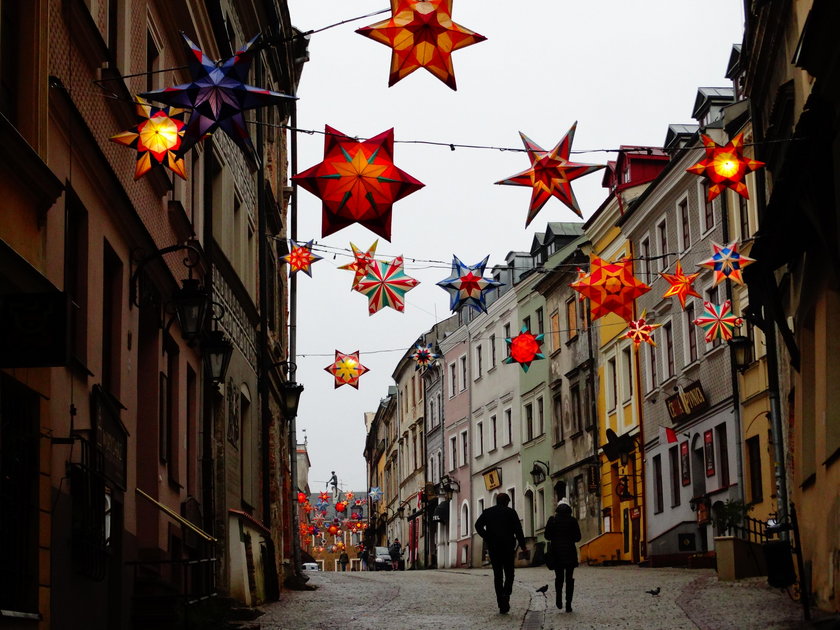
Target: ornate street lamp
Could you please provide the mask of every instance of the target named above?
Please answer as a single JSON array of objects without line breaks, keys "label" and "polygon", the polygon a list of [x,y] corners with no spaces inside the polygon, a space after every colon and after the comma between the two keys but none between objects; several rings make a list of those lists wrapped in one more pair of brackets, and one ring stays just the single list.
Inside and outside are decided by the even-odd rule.
[{"label": "ornate street lamp", "polygon": [[732,352],[733,361],[736,368],[742,372],[752,363],[752,343],[751,339],[745,336],[732,336],[728,342]]},{"label": "ornate street lamp", "polygon": [[304,389],[304,385],[291,381],[284,381],[280,383],[280,401],[284,417],[288,420],[297,416],[298,408],[301,394]]},{"label": "ornate street lamp", "polygon": [[233,345],[226,337],[222,331],[216,330],[207,332],[204,336],[201,347],[205,370],[211,381],[218,383],[223,381],[233,352]]},{"label": "ornate street lamp", "polygon": [[181,329],[182,335],[186,340],[193,340],[200,335],[204,327],[211,301],[207,291],[202,288],[198,279],[190,278],[182,280],[182,288],[176,291],[171,300]]},{"label": "ornate street lamp", "polygon": [[546,478],[550,471],[549,465],[547,463],[536,459],[530,472],[534,485],[538,485],[546,480]]}]

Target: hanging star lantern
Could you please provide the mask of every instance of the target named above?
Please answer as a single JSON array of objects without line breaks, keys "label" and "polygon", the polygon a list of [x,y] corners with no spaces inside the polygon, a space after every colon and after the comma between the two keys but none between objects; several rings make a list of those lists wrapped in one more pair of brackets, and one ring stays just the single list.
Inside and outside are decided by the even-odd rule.
[{"label": "hanging star lantern", "polygon": [[606,165],[581,164],[569,161],[571,147],[577,124],[576,122],[566,134],[550,152],[543,149],[520,131],[520,135],[527,152],[532,167],[509,178],[496,182],[496,184],[524,186],[532,187],[532,196],[526,223],[526,228],[552,195],[560,200],[582,219],[582,214],[571,186],[573,180],[601,169]]},{"label": "hanging star lantern", "polygon": [[457,257],[453,256],[451,275],[437,284],[450,294],[450,308],[454,313],[467,305],[481,312],[486,312],[486,293],[495,288],[504,284],[500,282],[483,276],[490,255],[480,262],[471,266],[464,265]]},{"label": "hanging star lantern", "polygon": [[684,274],[680,261],[678,260],[675,267],[675,274],[670,274],[662,273],[660,274],[670,285],[662,297],[676,297],[679,301],[683,310],[685,310],[686,300],[688,296],[702,297],[693,287],[693,283],[700,274],[696,273],[688,275]]},{"label": "hanging star lantern", "polygon": [[524,371],[527,372],[532,361],[546,358],[541,351],[541,345],[544,338],[544,334],[534,335],[529,331],[527,327],[523,326],[518,336],[511,338],[506,338],[505,341],[509,347],[509,356],[503,361],[506,363],[519,363]]},{"label": "hanging star lantern", "polygon": [[[583,280],[588,274],[588,272],[580,268],[577,268],[577,281]],[[578,302],[584,302],[586,298],[582,293],[578,295]]]},{"label": "hanging star lantern", "polygon": [[326,236],[357,222],[390,241],[392,207],[395,202],[422,188],[423,184],[394,165],[393,160],[394,133],[393,128],[363,142],[350,138],[329,126],[325,126],[324,161],[292,177],[296,183],[322,200],[322,235]]},{"label": "hanging star lantern", "polygon": [[319,494],[319,502],[329,503],[330,499],[330,494],[326,492],[322,492],[320,493]]},{"label": "hanging star lantern", "polygon": [[583,278],[569,285],[574,289],[590,299],[593,321],[611,312],[615,313],[626,321],[631,322],[634,300],[648,291],[650,287],[637,279],[633,273],[633,265],[631,260],[624,259],[616,263],[610,263],[596,256],[592,260],[589,273]]},{"label": "hanging star lantern", "polygon": [[738,327],[743,323],[743,319],[733,314],[730,300],[726,300],[722,305],[715,305],[707,301],[704,304],[704,313],[699,317],[694,320],[694,323],[702,328],[705,333],[705,342],[711,342],[716,338],[726,342],[733,337],[734,327]]},{"label": "hanging star lantern", "polygon": [[726,188],[730,188],[743,197],[749,199],[748,190],[744,180],[747,173],[757,170],[765,165],[762,162],[743,156],[743,134],[739,133],[727,145],[719,145],[708,136],[701,134],[706,154],[704,159],[687,169],[688,172],[701,176],[705,176],[710,183],[707,195],[708,201],[712,201]]},{"label": "hanging star lantern", "polygon": [[436,362],[440,355],[433,351],[433,344],[429,343],[427,346],[417,345],[410,357],[415,363],[415,369],[426,368],[432,365]]},{"label": "hanging star lantern", "polygon": [[742,269],[756,260],[742,254],[738,251],[739,245],[735,240],[728,245],[724,246],[713,242],[713,256],[697,265],[703,267],[710,269],[714,272],[714,276],[713,287],[728,279],[739,284],[743,285]]},{"label": "hanging star lantern", "polygon": [[392,17],[367,27],[360,28],[355,32],[392,48],[391,69],[389,80],[390,87],[419,68],[424,68],[452,89],[457,89],[451,57],[452,52],[480,42],[486,38],[452,21],[452,0],[391,0]]},{"label": "hanging star lantern", "polygon": [[354,496],[355,496],[353,492],[349,492],[345,493],[345,503],[348,503],[353,500]]},{"label": "hanging star lantern", "polygon": [[335,388],[345,385],[349,385],[357,389],[359,378],[369,370],[359,362],[359,351],[347,355],[336,350],[335,353],[335,361],[324,369],[334,375],[335,384]]},{"label": "hanging star lantern", "polygon": [[254,54],[252,47],[259,36],[254,37],[230,58],[217,62],[209,59],[195,43],[183,34],[188,50],[188,60],[191,82],[159,90],[142,93],[143,97],[172,106],[191,110],[190,119],[183,136],[183,141],[176,153],[181,158],[201,139],[219,129],[223,131],[248,155],[254,154],[254,150],[243,115],[244,110],[283,103],[297,98],[245,84]]},{"label": "hanging star lantern", "polygon": [[297,500],[299,504],[303,504],[307,502],[308,500],[308,495],[305,493],[301,491],[300,490],[297,494]]},{"label": "hanging star lantern", "polygon": [[368,494],[372,501],[376,502],[380,501],[383,495],[383,490],[379,487],[371,487],[371,488]]},{"label": "hanging star lantern", "polygon": [[378,239],[365,251],[361,250],[351,242],[350,245],[354,258],[353,262],[338,267],[337,269],[353,271],[355,275],[352,286],[353,291],[357,289],[359,281],[367,275],[370,267],[374,262],[374,256],[378,243]]},{"label": "hanging star lantern", "polygon": [[311,268],[312,264],[323,259],[312,252],[313,240],[303,244],[298,243],[290,238],[291,249],[289,253],[281,258],[289,265],[291,274],[301,271],[312,277],[312,272]]},{"label": "hanging star lantern", "polygon": [[354,501],[354,505],[357,506],[361,506],[364,504],[364,500],[360,498],[358,498]]},{"label": "hanging star lantern", "polygon": [[319,530],[323,527],[325,520],[323,516],[317,516],[313,519],[313,523]]},{"label": "hanging star lantern", "polygon": [[369,301],[369,316],[386,307],[390,307],[400,312],[404,312],[405,306],[404,298],[406,293],[418,285],[419,281],[408,276],[403,269],[404,262],[403,257],[399,256],[389,263],[384,261],[375,261],[370,265],[367,275],[359,281],[356,287],[357,291],[367,296]]},{"label": "hanging star lantern", "polygon": [[646,316],[646,311],[643,311],[638,320],[629,322],[628,326],[628,330],[623,336],[629,339],[633,342],[636,351],[643,342],[647,343],[655,348],[657,344],[653,341],[652,332],[663,324],[652,324],[647,321]]},{"label": "hanging star lantern", "polygon": [[177,156],[184,133],[185,110],[176,108],[159,108],[153,106],[138,96],[136,102],[136,114],[144,120],[134,127],[110,137],[110,141],[135,149],[137,153],[134,180],[138,179],[144,175],[156,164],[162,164],[186,181],[186,169],[184,160]]}]

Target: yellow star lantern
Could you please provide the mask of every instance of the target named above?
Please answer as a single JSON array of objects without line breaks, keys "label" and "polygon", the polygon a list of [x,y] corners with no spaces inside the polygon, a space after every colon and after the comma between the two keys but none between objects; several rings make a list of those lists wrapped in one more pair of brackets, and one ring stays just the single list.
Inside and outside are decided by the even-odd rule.
[{"label": "yellow star lantern", "polygon": [[114,142],[137,150],[137,158],[134,176],[135,181],[146,174],[154,164],[164,164],[180,177],[186,180],[186,173],[184,159],[176,157],[176,153],[181,146],[185,125],[184,120],[185,110],[172,107],[159,108],[151,105],[142,98],[136,97],[136,111],[138,116],[144,120],[131,129],[118,133],[109,139]]},{"label": "yellow star lantern", "polygon": [[349,385],[357,389],[360,376],[369,370],[360,363],[359,354],[359,350],[353,353],[345,354],[337,350],[335,352],[335,361],[323,369],[333,375],[335,381],[334,386],[337,388],[343,385]]},{"label": "yellow star lantern", "polygon": [[743,134],[738,134],[726,145],[719,145],[708,136],[700,134],[705,147],[706,155],[704,159],[687,169],[687,172],[706,177],[710,183],[707,197],[708,201],[712,201],[726,188],[730,188],[743,197],[749,199],[748,190],[744,180],[747,173],[757,170],[764,166],[763,162],[748,158],[743,155]]}]

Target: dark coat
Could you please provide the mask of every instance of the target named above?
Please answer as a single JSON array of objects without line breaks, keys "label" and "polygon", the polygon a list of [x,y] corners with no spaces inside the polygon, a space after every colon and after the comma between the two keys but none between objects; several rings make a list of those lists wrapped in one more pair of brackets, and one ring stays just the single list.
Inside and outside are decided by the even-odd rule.
[{"label": "dark coat", "polygon": [[554,567],[558,569],[563,568],[572,568],[578,566],[578,553],[575,543],[581,541],[581,533],[577,519],[571,516],[570,510],[562,510],[558,508],[557,513],[548,519],[544,532],[544,536],[551,544],[551,553],[554,560]]},{"label": "dark coat", "polygon": [[525,548],[525,539],[520,520],[516,511],[508,506],[495,505],[484,510],[475,523],[475,530],[485,541],[488,551],[514,551],[518,542],[520,547]]}]

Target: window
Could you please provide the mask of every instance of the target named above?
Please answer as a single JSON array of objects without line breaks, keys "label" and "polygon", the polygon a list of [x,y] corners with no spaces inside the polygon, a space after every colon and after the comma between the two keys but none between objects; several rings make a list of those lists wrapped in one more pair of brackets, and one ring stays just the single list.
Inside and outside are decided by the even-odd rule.
[{"label": "window", "polygon": [[537,529],[543,529],[545,524],[545,494],[544,489],[539,489],[537,492],[537,500],[535,508],[536,516]]},{"label": "window", "polygon": [[610,358],[607,362],[607,381],[608,385],[607,394],[608,395],[607,402],[607,406],[609,410],[615,409],[618,397],[617,392],[617,385],[616,362],[615,358]]},{"label": "window", "polygon": [[681,252],[686,250],[691,246],[688,207],[688,198],[683,198],[678,204],[678,214],[680,218],[681,236]]},{"label": "window", "polygon": [[560,391],[553,396],[553,417],[554,421],[553,428],[553,440],[555,444],[561,442],[564,438],[562,407],[562,399]]},{"label": "window", "polygon": [[580,391],[579,384],[571,385],[570,391],[570,395],[572,411],[572,427],[573,437],[582,431],[582,411]]},{"label": "window", "polygon": [[537,329],[536,334],[544,334],[544,312],[542,306],[536,309],[535,315],[537,322]]},{"label": "window", "polygon": [[458,390],[457,385],[457,376],[456,367],[455,363],[449,363],[450,387],[450,398],[455,396]]},{"label": "window", "polygon": [[[707,290],[707,301],[717,306],[719,305],[718,300],[718,286],[713,286]],[[721,340],[716,336],[711,343],[706,343],[707,347],[716,348],[721,344]]]},{"label": "window", "polygon": [[[87,301],[88,285],[87,281],[88,265],[88,216],[84,208],[72,190],[68,190],[66,196],[66,214],[64,250],[65,254],[64,267],[64,286],[71,303],[70,321],[71,335],[71,356],[83,365],[87,364]],[[15,3],[1,2],[4,18],[7,5]],[[5,28],[4,22],[0,26]],[[142,288],[142,278],[140,282]]]},{"label": "window", "polygon": [[686,318],[685,324],[688,341],[688,353],[689,363],[695,362],[698,358],[697,341],[697,334],[696,325],[693,323],[695,318],[695,309],[693,303],[688,303],[685,310]]},{"label": "window", "polygon": [[160,69],[160,47],[157,43],[156,38],[151,30],[147,30],[146,55],[146,91],[152,91],[158,87],[157,80],[161,75],[156,72]]},{"label": "window", "polygon": [[665,220],[658,224],[656,230],[659,249],[661,257],[659,260],[658,270],[663,271],[668,267],[668,246],[667,225]]},{"label": "window", "polygon": [[[509,323],[504,325],[503,332],[505,339],[511,339],[511,328]],[[506,343],[506,357],[510,357],[510,345]]]},{"label": "window", "polygon": [[483,370],[483,365],[482,346],[478,345],[476,348],[476,380],[482,377]]},{"label": "window", "polygon": [[680,490],[681,486],[679,464],[680,466],[679,457],[678,446],[674,446],[669,449],[670,480],[671,490],[671,507],[675,507],[680,505]]},{"label": "window", "polygon": [[505,436],[506,440],[505,445],[510,445],[512,442],[512,410],[507,408],[504,412],[505,424]]},{"label": "window", "polygon": [[459,466],[462,466],[468,463],[468,435],[467,431],[462,431],[460,435],[460,443],[461,447],[459,461]]},{"label": "window", "polygon": [[122,367],[121,354],[122,321],[121,317],[123,298],[123,266],[121,260],[107,242],[105,242],[103,260],[102,311],[101,348],[102,376],[102,387],[118,399],[120,398],[120,379]]},{"label": "window", "polygon": [[460,364],[461,380],[461,392],[467,388],[467,380],[468,376],[467,367],[467,356],[462,356],[459,360]]},{"label": "window", "polygon": [[461,521],[460,526],[461,536],[465,537],[469,536],[470,532],[470,528],[469,507],[467,503],[463,503],[461,510]]},{"label": "window", "polygon": [[437,457],[436,476],[434,480],[436,483],[440,481],[440,475],[443,470],[443,460],[442,462],[443,455],[442,450],[438,450]]},{"label": "window", "polygon": [[558,311],[554,311],[550,316],[550,330],[552,345],[552,351],[556,351],[560,349],[560,344],[561,340],[560,333],[560,317]]},{"label": "window", "polygon": [[643,268],[645,276],[644,281],[647,282],[652,282],[652,273],[650,256],[651,258],[650,242],[649,238],[645,238],[640,245],[640,253],[643,263]]},{"label": "window", "polygon": [[492,451],[497,448],[497,418],[495,414],[490,417],[490,446],[489,450]]},{"label": "window", "polygon": [[720,424],[715,429],[717,441],[719,466],[718,470],[719,480],[719,487],[724,488],[730,486],[728,447],[728,441],[727,437],[726,424]]},{"label": "window", "polygon": [[544,418],[544,409],[543,398],[539,397],[537,400],[537,435],[540,436],[545,433]]},{"label": "window", "polygon": [[714,207],[714,201],[708,201],[708,190],[709,186],[707,181],[702,184],[702,200],[704,211],[703,215],[704,217],[704,230],[708,231],[714,228],[715,224]]},{"label": "window", "polygon": [[533,407],[531,403],[529,403],[524,406],[525,422],[525,442],[532,440],[534,437],[534,428],[533,423],[534,419],[533,414]]},{"label": "window", "polygon": [[257,476],[253,474],[256,461],[257,444],[254,424],[251,414],[251,405],[250,394],[247,387],[243,385],[238,394],[240,410],[241,442],[242,446],[240,450],[241,456],[240,463],[241,467],[240,476],[242,502],[250,506],[256,505],[254,489],[254,483]]},{"label": "window", "polygon": [[496,358],[496,334],[491,334],[489,339],[490,347],[490,358],[491,368],[495,367],[497,359]]},{"label": "window", "polygon": [[739,195],[738,194],[739,206],[739,216],[740,238],[741,240],[745,240],[750,237],[751,233],[750,231],[749,212],[747,199]]},{"label": "window", "polygon": [[674,376],[675,374],[675,357],[671,322],[666,322],[663,327],[666,364],[666,380]]},{"label": "window", "polygon": [[754,436],[746,440],[746,446],[748,461],[748,469],[750,488],[750,499],[753,504],[761,503],[763,500],[763,483],[761,467],[761,457],[760,440],[759,436]]},{"label": "window", "polygon": [[484,441],[483,430],[483,422],[478,422],[476,426],[475,454],[476,458],[483,454],[483,445]]},{"label": "window", "polygon": [[567,341],[570,341],[577,336],[577,297],[572,297],[566,301],[567,331]]},{"label": "window", "polygon": [[648,346],[648,365],[650,377],[650,388],[652,389],[657,386],[657,363],[656,348],[653,346]]},{"label": "window", "polygon": [[633,394],[633,369],[631,349],[629,347],[622,350],[622,384],[623,394],[622,398],[625,403],[630,400]]},{"label": "window", "polygon": [[480,515],[484,510],[485,503],[484,499],[478,499],[477,504],[477,513]]},{"label": "window", "polygon": [[449,460],[450,458],[450,470],[454,470],[456,467],[458,451],[457,450],[457,436],[451,436],[450,439]]},{"label": "window", "polygon": [[532,317],[528,316],[523,319],[523,328],[524,328],[530,332],[532,332],[531,327],[531,318]]},{"label": "window", "polygon": [[657,514],[663,512],[663,489],[661,455],[656,455],[653,459],[654,483],[654,513]]},{"label": "window", "polygon": [[21,50],[21,28],[20,9],[21,3],[15,0],[1,0],[0,5],[0,111],[13,123],[17,123],[17,101],[19,86],[19,62]]}]

